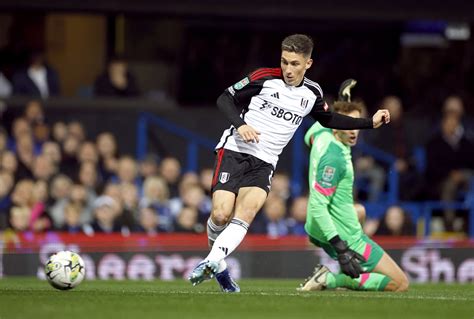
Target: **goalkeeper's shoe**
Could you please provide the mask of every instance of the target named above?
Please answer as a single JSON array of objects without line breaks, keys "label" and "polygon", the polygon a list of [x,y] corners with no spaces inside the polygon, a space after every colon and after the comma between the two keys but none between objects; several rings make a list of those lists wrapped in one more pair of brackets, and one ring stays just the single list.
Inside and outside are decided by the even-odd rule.
[{"label": "goalkeeper's shoe", "polygon": [[221,272],[216,274],[215,277],[222,291],[222,292],[231,293],[235,293],[240,292],[240,288],[230,275],[230,274],[227,268],[225,270]]},{"label": "goalkeeper's shoe", "polygon": [[209,261],[204,260],[197,265],[192,272],[189,277],[188,280],[195,286],[206,280],[212,279],[216,274],[218,269],[218,264],[217,262]]},{"label": "goalkeeper's shoe", "polygon": [[297,291],[317,291],[326,289],[326,279],[327,275],[330,271],[329,270],[326,266],[322,265],[317,265],[314,270],[312,275],[306,279],[304,283],[301,284],[299,288],[297,288]]}]

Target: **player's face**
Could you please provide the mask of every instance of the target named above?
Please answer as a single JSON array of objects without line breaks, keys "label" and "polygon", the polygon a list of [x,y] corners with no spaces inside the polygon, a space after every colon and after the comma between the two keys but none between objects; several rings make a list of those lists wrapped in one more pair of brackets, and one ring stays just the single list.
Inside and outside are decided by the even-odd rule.
[{"label": "player's face", "polygon": [[291,86],[298,86],[302,81],[306,71],[308,69],[311,67],[313,61],[310,57],[306,57],[302,54],[286,51],[282,51],[281,60],[281,67],[283,76],[285,83]]},{"label": "player's face", "polygon": [[[359,132],[359,130],[333,130],[335,135],[336,139],[343,143],[343,144],[351,147],[356,145]],[[353,111],[345,115],[356,118],[360,118],[361,116],[360,112],[356,110]]]}]

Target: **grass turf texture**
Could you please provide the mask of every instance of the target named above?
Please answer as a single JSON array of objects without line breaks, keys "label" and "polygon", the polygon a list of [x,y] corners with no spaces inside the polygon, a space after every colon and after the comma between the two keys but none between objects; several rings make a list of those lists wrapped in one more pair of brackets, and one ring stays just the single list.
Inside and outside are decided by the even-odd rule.
[{"label": "grass turf texture", "polygon": [[87,319],[96,318],[176,318],[180,319],[191,318],[314,318],[404,318],[456,318],[474,318],[474,285],[447,285],[443,284],[421,285],[412,285],[409,292],[400,294],[389,293],[340,291],[326,291],[310,293],[300,293],[295,290],[300,281],[292,280],[243,280],[239,282],[242,289],[241,293],[232,295],[220,293],[216,283],[212,281],[193,287],[186,281],[165,282],[161,281],[85,281],[78,288],[68,291],[59,291],[49,286],[47,282],[29,278],[0,278],[0,319],[32,318],[36,319],[47,318]]}]

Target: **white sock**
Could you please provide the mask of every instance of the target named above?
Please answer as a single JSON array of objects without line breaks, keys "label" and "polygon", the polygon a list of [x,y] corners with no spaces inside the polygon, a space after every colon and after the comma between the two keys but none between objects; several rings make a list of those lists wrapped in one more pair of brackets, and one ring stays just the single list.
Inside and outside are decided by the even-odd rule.
[{"label": "white sock", "polygon": [[226,259],[222,259],[219,263],[219,264],[218,268],[217,273],[220,273],[224,271],[225,269],[226,271],[227,265],[227,264],[225,260]]},{"label": "white sock", "polygon": [[219,262],[230,254],[237,248],[244,238],[247,232],[249,226],[246,222],[241,220],[237,218],[233,218],[223,232],[219,235],[215,241],[210,253],[205,259],[211,261]]},{"label": "white sock", "polygon": [[[225,228],[226,228],[227,224],[223,225],[217,225],[213,222],[211,218],[209,218],[207,222],[207,231],[210,249],[213,245],[216,239]],[[227,269],[227,264],[225,260],[223,258],[219,263],[217,274],[222,272]]]},{"label": "white sock", "polygon": [[207,232],[209,243],[209,245],[211,248],[216,239],[225,228],[226,228],[227,224],[223,225],[217,225],[213,222],[211,218],[209,218],[207,222]]}]

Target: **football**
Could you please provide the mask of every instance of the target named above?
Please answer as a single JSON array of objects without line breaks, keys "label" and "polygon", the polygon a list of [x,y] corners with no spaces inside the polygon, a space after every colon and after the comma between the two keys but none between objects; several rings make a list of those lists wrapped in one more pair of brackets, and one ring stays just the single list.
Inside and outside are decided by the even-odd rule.
[{"label": "football", "polygon": [[85,272],[85,267],[82,258],[76,253],[69,251],[60,251],[51,256],[45,266],[45,272],[47,280],[54,288],[62,290],[68,290],[77,287],[81,283],[84,278]]}]

